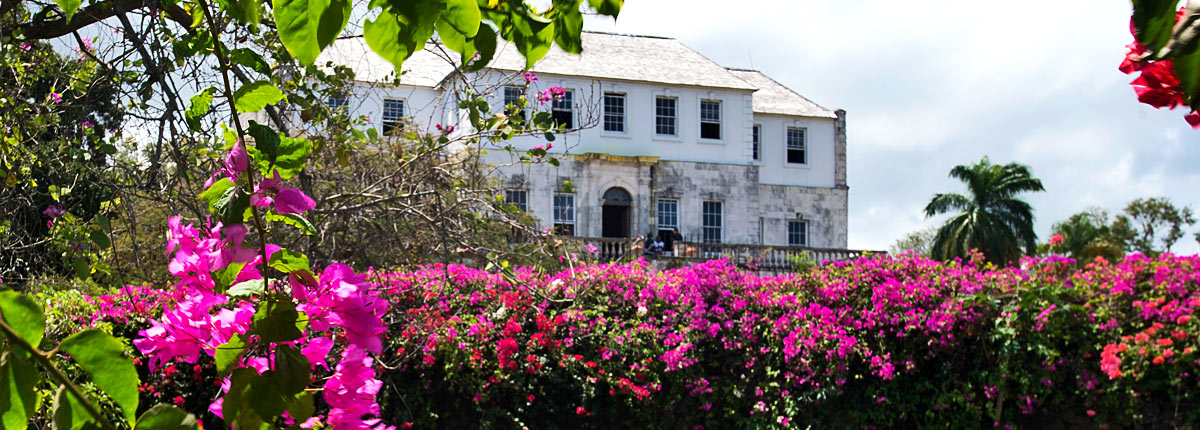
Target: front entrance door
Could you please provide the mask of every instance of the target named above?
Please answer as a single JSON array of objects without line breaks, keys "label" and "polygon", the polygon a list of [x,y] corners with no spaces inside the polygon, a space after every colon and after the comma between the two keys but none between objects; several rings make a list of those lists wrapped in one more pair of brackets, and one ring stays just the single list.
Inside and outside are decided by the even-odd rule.
[{"label": "front entrance door", "polygon": [[604,200],[602,208],[602,237],[627,238],[631,236],[630,221],[631,205],[632,199],[628,192],[620,188],[613,187],[608,190],[604,194]]}]

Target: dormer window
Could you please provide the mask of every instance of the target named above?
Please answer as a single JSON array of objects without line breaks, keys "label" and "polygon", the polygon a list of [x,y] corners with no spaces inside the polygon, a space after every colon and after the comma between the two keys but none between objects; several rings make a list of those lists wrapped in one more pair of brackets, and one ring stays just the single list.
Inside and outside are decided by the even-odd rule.
[{"label": "dormer window", "polygon": [[521,98],[524,94],[524,88],[516,86],[505,86],[504,89],[503,98],[505,106],[504,110],[506,114],[519,117],[523,120],[526,118],[524,109],[519,108]]},{"label": "dormer window", "polygon": [[383,99],[383,106],[381,126],[381,130],[384,135],[390,135],[397,126],[401,118],[405,117],[404,106],[404,101],[397,99]]},{"label": "dormer window", "polygon": [[677,98],[658,96],[655,101],[655,134],[667,136],[677,136],[676,123],[676,106]]},{"label": "dormer window", "polygon": [[573,128],[573,90],[565,90],[563,95],[554,99],[552,103],[552,117],[555,123],[569,129]]},{"label": "dormer window", "polygon": [[721,101],[715,100],[702,100],[700,103],[700,138],[707,139],[717,140],[721,139]]},{"label": "dormer window", "polygon": [[795,127],[788,127],[786,133],[786,159],[788,164],[806,164],[806,129]]}]

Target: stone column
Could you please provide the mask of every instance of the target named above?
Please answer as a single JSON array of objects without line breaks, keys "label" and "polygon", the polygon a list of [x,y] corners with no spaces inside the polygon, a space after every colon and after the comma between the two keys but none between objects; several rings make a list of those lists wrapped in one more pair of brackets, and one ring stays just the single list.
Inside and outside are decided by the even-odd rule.
[{"label": "stone column", "polygon": [[835,111],[836,116],[834,141],[835,145],[835,188],[844,189],[848,188],[847,183],[846,165],[847,147],[846,118],[846,112],[842,108]]}]

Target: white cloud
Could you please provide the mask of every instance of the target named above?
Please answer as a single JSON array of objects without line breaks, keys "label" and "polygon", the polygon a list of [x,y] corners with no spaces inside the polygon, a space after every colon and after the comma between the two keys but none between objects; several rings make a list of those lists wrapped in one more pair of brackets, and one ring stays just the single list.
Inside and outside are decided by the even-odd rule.
[{"label": "white cloud", "polygon": [[[757,68],[824,106],[848,110],[851,248],[884,249],[908,232],[936,224],[936,220],[925,220],[920,210],[934,193],[961,190],[961,185],[945,177],[951,166],[975,161],[987,154],[995,162],[1015,161],[1031,166],[1048,190],[1028,197],[1038,212],[1037,232],[1048,236],[1052,223],[1093,205],[1117,212],[1134,197],[1167,196],[1177,204],[1200,208],[1200,133],[1185,126],[1181,111],[1159,111],[1138,103],[1127,84],[1132,78],[1115,70],[1132,38],[1128,31],[1130,4],[1125,0],[972,2],[947,0],[906,2],[878,0],[740,2],[690,1],[628,1],[616,25],[601,19],[588,22],[588,29],[674,37],[722,65]],[[1174,250],[1193,254],[1200,249],[1189,233],[1200,229],[1195,225]]]}]

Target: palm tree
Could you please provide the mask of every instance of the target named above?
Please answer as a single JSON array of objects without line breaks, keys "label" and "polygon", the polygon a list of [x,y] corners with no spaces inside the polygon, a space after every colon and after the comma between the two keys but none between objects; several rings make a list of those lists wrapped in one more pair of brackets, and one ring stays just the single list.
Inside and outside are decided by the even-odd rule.
[{"label": "palm tree", "polygon": [[1032,206],[1015,196],[1024,192],[1045,191],[1041,181],[1031,176],[1029,167],[1015,163],[1004,165],[991,164],[986,156],[979,163],[954,166],[949,175],[966,183],[970,196],[957,193],[938,194],[926,205],[925,212],[928,217],[959,210],[937,230],[932,249],[932,256],[943,261],[958,257],[966,259],[971,248],[981,250],[988,261],[999,264],[1015,261],[1022,255],[1022,246],[1031,254],[1036,248],[1036,235],[1033,229],[1034,216]]}]

